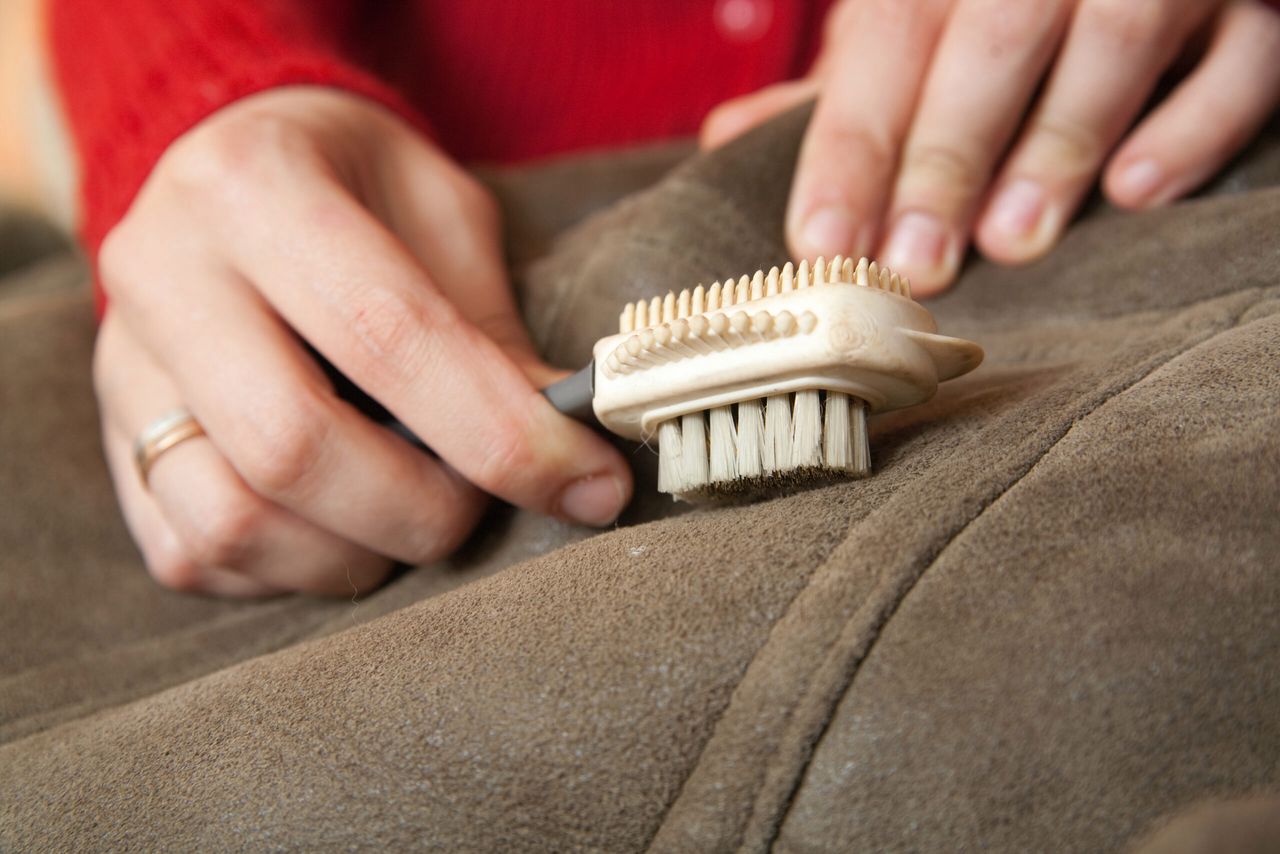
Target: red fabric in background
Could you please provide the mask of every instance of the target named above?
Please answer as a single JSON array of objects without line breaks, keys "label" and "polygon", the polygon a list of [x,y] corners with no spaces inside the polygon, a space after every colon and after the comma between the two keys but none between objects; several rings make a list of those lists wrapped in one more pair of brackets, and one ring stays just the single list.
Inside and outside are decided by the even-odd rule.
[{"label": "red fabric in background", "polygon": [[372,97],[426,128],[459,160],[511,162],[565,151],[693,133],[709,108],[726,99],[803,73],[816,53],[829,0],[401,0],[362,3],[355,0],[50,0],[50,28],[55,70],[82,166],[83,240],[90,254],[125,211],[154,163],[173,140],[216,109],[250,93],[284,84],[307,83],[337,86]]},{"label": "red fabric in background", "polygon": [[560,152],[693,133],[708,110],[722,100],[804,72],[816,51],[828,0],[482,0],[412,0],[373,3],[327,0],[51,0],[49,21],[56,74],[82,165],[83,241],[91,255],[125,211],[153,165],[171,142],[214,110],[248,94],[283,84],[334,85],[372,97],[426,128],[458,160],[511,162]]}]

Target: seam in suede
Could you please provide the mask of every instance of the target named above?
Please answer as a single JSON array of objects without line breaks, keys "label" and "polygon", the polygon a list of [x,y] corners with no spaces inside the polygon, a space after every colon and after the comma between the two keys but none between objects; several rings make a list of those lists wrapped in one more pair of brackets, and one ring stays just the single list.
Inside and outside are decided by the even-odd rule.
[{"label": "seam in suede", "polygon": [[[1097,403],[1081,416],[1073,417],[1019,475],[1004,486],[940,543],[937,549],[925,557],[924,565],[895,597],[891,592],[884,594],[889,601],[874,611],[876,618],[868,623],[869,638],[865,650],[850,672],[839,697],[844,698],[859,673],[861,663],[871,654],[884,629],[910,593],[953,542],[991,507],[1035,469],[1040,463],[1071,431],[1078,421],[1088,417],[1111,401],[1140,384],[1174,360],[1215,340],[1220,336],[1238,328],[1240,319],[1265,299],[1261,289],[1257,289],[1259,297],[1238,311],[1227,326],[1175,352]],[[766,844],[770,846],[777,841],[777,836],[794,802],[796,793],[808,770],[814,754],[834,716],[837,700],[828,711],[821,728],[808,747],[807,756],[797,771],[771,825]],[[762,789],[753,802],[752,808],[733,843],[741,851],[744,847],[743,837],[748,827],[759,822],[761,814],[767,807],[761,803]],[[858,616],[856,612],[824,650],[823,659],[830,655]],[[1174,314],[1196,305],[1222,298],[1222,293],[1195,302],[1169,313]],[[798,698],[809,694],[814,682],[810,678]],[[799,703],[791,705],[786,717],[789,724]],[[881,584],[877,589],[882,590],[896,585]],[[821,570],[820,566],[811,576],[810,582]],[[810,669],[811,676],[817,672],[817,666]],[[765,773],[767,778],[770,768],[766,764]]]},{"label": "seam in suede", "polygon": [[[865,520],[867,513],[851,519],[843,534],[834,544],[823,560],[813,568],[805,585],[799,588],[770,628],[751,660],[743,668],[743,678],[761,651],[768,647],[779,624],[796,600],[807,589],[813,578],[829,565],[840,548],[849,538],[853,529]],[[668,803],[667,815],[673,805],[679,802],[684,794],[686,786],[701,762],[707,747],[714,741],[727,712],[733,706],[735,696],[744,679],[740,679],[735,687],[710,732],[696,761],[691,764],[690,771],[684,778]],[[653,842],[663,826],[661,821],[645,841],[643,850],[652,850]]]}]

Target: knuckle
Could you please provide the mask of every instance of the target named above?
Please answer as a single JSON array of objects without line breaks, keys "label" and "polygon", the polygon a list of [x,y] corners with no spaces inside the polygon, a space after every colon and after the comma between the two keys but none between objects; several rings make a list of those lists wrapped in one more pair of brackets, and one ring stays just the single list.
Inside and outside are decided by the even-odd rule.
[{"label": "knuckle", "polygon": [[180,140],[167,151],[158,168],[170,184],[179,191],[198,195],[204,200],[216,202],[250,189],[260,188],[278,175],[281,168],[298,161],[310,151],[305,133],[292,120],[259,111],[227,118]]},{"label": "knuckle", "polygon": [[202,590],[204,583],[203,572],[195,562],[184,554],[173,552],[168,552],[147,557],[147,571],[157,583],[168,589],[180,592],[190,592]]},{"label": "knuckle", "polygon": [[249,435],[243,443],[243,449],[234,457],[237,468],[248,484],[257,492],[271,496],[290,496],[303,490],[324,448],[328,431],[328,422],[310,396],[295,393],[267,414],[262,415],[246,424]]},{"label": "knuckle", "polygon": [[[333,564],[340,568],[338,573],[328,573],[341,575],[343,584],[345,588],[342,592],[349,598],[352,592],[350,586],[355,585],[359,591],[366,591],[380,585],[394,569],[393,559],[382,555],[367,552],[341,549],[334,554]],[[348,577],[351,583],[346,584]]]},{"label": "knuckle", "polygon": [[262,505],[248,496],[228,491],[227,495],[221,496],[217,502],[207,513],[200,528],[187,534],[184,543],[191,558],[201,566],[234,568],[242,563],[252,544],[264,514]]},{"label": "knuckle", "polygon": [[1043,164],[1050,164],[1053,171],[1072,177],[1092,171],[1100,163],[1104,153],[1103,141],[1097,132],[1080,123],[1063,117],[1043,116],[1033,122],[1030,131],[1036,147],[1035,160]]},{"label": "knuckle", "polygon": [[423,508],[421,516],[412,527],[407,542],[411,559],[418,563],[425,563],[446,557],[460,547],[474,528],[479,516],[472,509],[477,503],[467,500],[449,502],[441,502],[439,506]]},{"label": "knuckle", "polygon": [[843,159],[856,159],[870,166],[885,167],[894,162],[897,154],[894,144],[888,135],[861,122],[854,120],[839,120],[828,124],[822,131],[826,146],[835,151],[839,152]]},{"label": "knuckle", "polygon": [[432,315],[422,301],[407,293],[396,289],[381,289],[364,296],[352,313],[350,329],[360,348],[357,358],[361,360],[367,373],[381,375],[391,371],[410,369],[418,363],[421,353],[429,347],[435,325]]},{"label": "knuckle", "polygon": [[495,426],[496,430],[477,469],[477,483],[487,491],[501,495],[509,495],[522,483],[532,480],[539,483],[552,483],[555,479],[548,473],[543,472],[544,466],[525,430],[518,424],[508,420]]},{"label": "knuckle", "polygon": [[1170,4],[1157,0],[1087,0],[1080,12],[1082,25],[1098,36],[1122,48],[1131,50],[1145,46],[1164,29]]},{"label": "knuckle", "polygon": [[233,140],[229,140],[227,132],[219,132],[200,137],[196,140],[182,140],[166,153],[159,167],[166,180],[180,191],[193,192],[203,195],[220,195],[220,190],[237,178],[244,158],[236,150],[240,146]]},{"label": "knuckle", "polygon": [[979,34],[994,55],[1012,54],[1024,50],[1041,39],[1045,31],[1048,17],[1039,3],[1009,3],[1005,0],[988,0],[981,12],[981,30]]},{"label": "knuckle", "polygon": [[97,257],[97,269],[100,283],[104,293],[111,303],[127,302],[144,275],[137,265],[139,255],[133,233],[132,220],[127,216],[109,231],[100,245]]},{"label": "knuckle", "polygon": [[913,148],[907,154],[904,165],[904,172],[926,186],[945,187],[951,192],[971,196],[980,190],[984,178],[983,169],[973,158],[957,148],[936,144],[928,144]]}]

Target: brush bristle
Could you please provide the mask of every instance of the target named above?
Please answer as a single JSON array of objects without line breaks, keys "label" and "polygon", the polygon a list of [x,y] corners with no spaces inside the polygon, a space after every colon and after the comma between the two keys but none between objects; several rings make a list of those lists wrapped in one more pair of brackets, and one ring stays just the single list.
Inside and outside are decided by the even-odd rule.
[{"label": "brush bristle", "polygon": [[660,492],[676,494],[682,490],[684,478],[682,464],[682,438],[680,424],[675,418],[660,424],[658,430],[659,453],[658,487]]},{"label": "brush bristle", "polygon": [[737,458],[738,476],[744,478],[756,477],[763,474],[764,410],[764,403],[759,398],[738,403],[737,436]]},{"label": "brush bristle", "polygon": [[790,395],[777,395],[766,398],[765,411],[765,430],[762,450],[763,456],[763,470],[768,473],[785,470],[790,467],[791,423]]},{"label": "brush bristle", "polygon": [[700,483],[709,482],[710,478],[706,421],[706,413],[699,412],[681,416],[681,431],[680,492],[686,492]]},{"label": "brush bristle", "polygon": [[737,448],[738,444],[737,431],[731,406],[724,406],[710,410],[710,452],[709,479],[713,481],[730,480],[737,477]]},{"label": "brush bristle", "polygon": [[791,469],[819,465],[822,461],[822,430],[823,426],[819,393],[815,390],[796,392],[792,412]]},{"label": "brush bristle", "polygon": [[811,263],[803,260],[797,267],[789,262],[782,267],[758,271],[752,276],[725,279],[712,284],[635,302],[627,305],[619,317],[619,333],[629,333],[675,320],[736,307],[767,297],[823,285],[851,285],[881,290],[907,298],[912,297],[907,279],[863,258],[858,263],[838,255],[829,262],[820,256]]},{"label": "brush bristle", "polygon": [[871,473],[865,403],[844,393],[807,390],[750,400],[665,421],[658,426],[659,462],[659,491],[687,499],[755,495],[834,475],[859,477]]}]

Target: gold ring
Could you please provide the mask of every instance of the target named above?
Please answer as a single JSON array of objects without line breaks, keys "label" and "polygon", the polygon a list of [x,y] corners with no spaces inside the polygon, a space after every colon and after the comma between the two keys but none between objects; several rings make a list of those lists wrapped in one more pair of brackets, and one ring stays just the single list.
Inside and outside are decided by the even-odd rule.
[{"label": "gold ring", "polygon": [[157,459],[167,451],[188,439],[204,435],[205,432],[190,411],[184,407],[174,410],[154,420],[143,429],[135,440],[133,449],[136,466],[144,487],[148,485],[148,476]]}]

